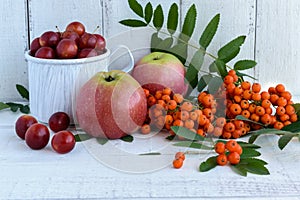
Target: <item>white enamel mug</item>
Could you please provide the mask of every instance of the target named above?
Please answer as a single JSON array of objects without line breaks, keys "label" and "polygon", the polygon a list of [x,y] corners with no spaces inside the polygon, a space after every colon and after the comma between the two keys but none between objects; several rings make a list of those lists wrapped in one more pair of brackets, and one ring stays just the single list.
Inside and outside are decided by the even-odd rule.
[{"label": "white enamel mug", "polygon": [[25,54],[25,58],[28,64],[29,92],[29,101],[31,114],[37,118],[39,122],[47,123],[52,114],[59,111],[67,113],[70,117],[71,123],[73,124],[75,115],[74,110],[76,97],[81,86],[99,71],[108,71],[115,68],[110,67],[110,60],[111,56],[122,49],[126,50],[130,61],[124,66],[117,68],[129,73],[134,65],[134,61],[133,56],[129,48],[123,45],[119,45],[112,53],[108,48],[104,54],[92,57],[79,59],[42,59],[31,56],[29,50]]}]

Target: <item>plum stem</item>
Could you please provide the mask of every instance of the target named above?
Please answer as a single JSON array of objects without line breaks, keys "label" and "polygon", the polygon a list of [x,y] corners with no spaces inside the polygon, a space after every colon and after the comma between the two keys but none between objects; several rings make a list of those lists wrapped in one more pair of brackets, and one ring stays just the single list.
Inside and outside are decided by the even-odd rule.
[{"label": "plum stem", "polygon": [[92,31],[93,35],[100,27],[98,24],[97,26],[93,32]]}]

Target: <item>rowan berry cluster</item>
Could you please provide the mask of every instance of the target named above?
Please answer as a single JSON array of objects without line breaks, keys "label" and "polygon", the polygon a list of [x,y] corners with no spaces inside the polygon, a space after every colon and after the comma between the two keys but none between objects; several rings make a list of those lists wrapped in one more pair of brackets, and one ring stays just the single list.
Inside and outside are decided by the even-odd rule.
[{"label": "rowan berry cluster", "polygon": [[234,140],[230,140],[225,143],[221,142],[217,142],[215,145],[215,152],[219,154],[216,159],[218,165],[224,166],[225,165],[229,162],[231,164],[238,164],[240,161],[240,156],[242,153],[242,147]]},{"label": "rowan berry cluster", "polygon": [[182,152],[177,152],[175,155],[175,159],[173,161],[173,167],[177,169],[181,168],[183,165],[183,163],[185,159],[185,154]]}]

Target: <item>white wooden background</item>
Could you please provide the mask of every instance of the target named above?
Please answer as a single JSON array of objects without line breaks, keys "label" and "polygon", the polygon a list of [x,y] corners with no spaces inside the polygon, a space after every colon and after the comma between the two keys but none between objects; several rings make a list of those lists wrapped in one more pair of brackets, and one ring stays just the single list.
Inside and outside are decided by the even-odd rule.
[{"label": "white wooden background", "polygon": [[[182,19],[191,4],[196,3],[198,12],[197,25],[195,37],[199,37],[204,27],[215,14],[221,13],[220,27],[209,51],[215,54],[218,48],[238,35],[247,35],[247,39],[238,58],[246,58],[255,59],[258,63],[256,69],[248,72],[256,76],[265,87],[280,82],[285,83],[287,88],[295,95],[300,95],[298,88],[300,81],[298,75],[300,68],[297,66],[300,60],[300,39],[299,35],[300,29],[299,22],[300,16],[300,0],[198,0],[152,0],[153,5],[162,4],[165,12],[173,2],[179,3]],[[32,39],[38,36],[47,30],[54,30],[56,25],[63,29],[71,21],[78,20],[84,23],[89,31],[93,31],[98,24],[101,28],[100,32],[107,38],[129,29],[117,23],[122,19],[134,16],[127,4],[127,0],[50,0],[2,0],[0,4],[0,22],[1,28],[0,40],[1,44],[0,53],[0,101],[21,100],[15,89],[15,84],[22,84],[28,86],[26,63],[24,59],[24,53]],[[146,5],[147,0],[138,0],[141,4]]]}]

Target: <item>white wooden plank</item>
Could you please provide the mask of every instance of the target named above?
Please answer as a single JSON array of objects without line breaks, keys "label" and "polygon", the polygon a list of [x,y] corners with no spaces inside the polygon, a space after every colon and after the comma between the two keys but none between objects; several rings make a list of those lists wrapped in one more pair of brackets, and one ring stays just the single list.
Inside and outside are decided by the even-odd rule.
[{"label": "white wooden plank", "polygon": [[50,30],[56,31],[55,25],[57,26],[63,31],[67,25],[69,23],[73,21],[79,21],[83,23],[86,27],[86,31],[92,32],[99,24],[100,28],[98,32],[102,33],[102,4],[100,0],[87,0],[83,1],[79,0],[66,0],[62,1],[58,0],[49,1],[45,0],[29,0],[29,11],[30,33],[30,40],[33,40],[35,37],[39,37],[43,32]]},{"label": "white wooden plank", "polygon": [[299,95],[300,93],[299,89],[300,81],[299,77],[300,71],[299,65],[300,61],[300,40],[299,36],[300,28],[299,24],[300,12],[300,1],[294,0],[287,1],[281,0],[276,1],[258,1],[257,28],[256,57],[258,63],[257,70],[259,71],[258,75],[259,81],[265,85],[270,86],[279,83],[284,83],[287,89],[293,93],[291,94]]},{"label": "white wooden plank", "polygon": [[26,9],[26,1],[22,0],[10,1],[12,0],[3,0],[0,4],[1,15],[0,16],[0,22],[2,29],[0,36],[1,43],[0,54],[0,101],[13,101],[21,99],[15,88],[16,84],[28,85],[27,74],[27,69],[24,57],[24,53],[28,43],[27,34]]},{"label": "white wooden plank", "polygon": [[[202,33],[204,29],[208,23],[215,15],[219,13],[221,14],[219,26],[218,30],[207,51],[213,54],[213,55],[217,55],[218,49],[230,41],[238,36],[242,35],[246,35],[247,37],[245,42],[241,49],[240,53],[233,61],[228,64],[233,67],[234,61],[241,59],[254,59],[255,26],[255,0],[226,0],[228,1],[220,0],[213,0],[215,1],[207,0],[196,1],[192,0],[183,0],[182,3],[182,20],[184,20],[185,15],[188,9],[192,4],[196,5],[198,13],[197,18],[197,22],[194,34],[192,40],[197,44]],[[208,66],[212,61],[207,55],[207,61],[204,63],[203,70],[208,70]],[[245,71],[251,75],[254,75],[254,70]]]}]

